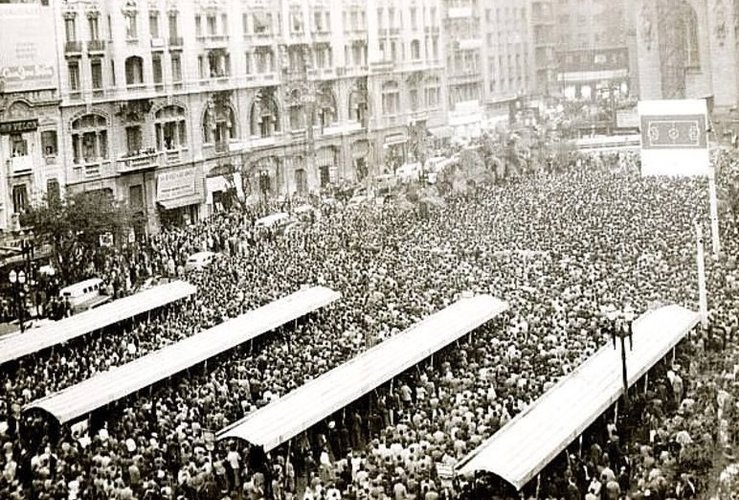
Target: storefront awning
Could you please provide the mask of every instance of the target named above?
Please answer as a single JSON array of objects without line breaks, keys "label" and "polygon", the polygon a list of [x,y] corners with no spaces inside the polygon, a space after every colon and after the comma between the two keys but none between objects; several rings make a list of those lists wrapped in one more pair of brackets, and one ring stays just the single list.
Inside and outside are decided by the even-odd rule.
[{"label": "storefront awning", "polygon": [[164,209],[169,210],[186,206],[198,204],[202,203],[204,199],[203,194],[197,193],[192,195],[166,200],[158,201],[156,202],[164,208]]},{"label": "storefront awning", "polygon": [[393,134],[386,137],[384,143],[385,147],[399,144],[403,144],[407,142],[407,137],[403,134]]},{"label": "storefront awning", "polygon": [[442,139],[451,138],[453,134],[453,128],[449,126],[439,126],[441,127],[430,128],[429,131],[434,137],[438,139]]}]

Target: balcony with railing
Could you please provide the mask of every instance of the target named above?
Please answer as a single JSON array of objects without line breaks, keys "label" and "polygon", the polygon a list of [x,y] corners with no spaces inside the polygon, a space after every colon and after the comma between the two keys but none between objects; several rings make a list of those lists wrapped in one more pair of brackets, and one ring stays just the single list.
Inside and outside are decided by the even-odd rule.
[{"label": "balcony with railing", "polygon": [[121,174],[132,173],[155,168],[159,166],[159,153],[153,150],[148,150],[143,152],[137,152],[127,157],[116,160],[116,171]]},{"label": "balcony with railing", "polygon": [[164,49],[166,45],[166,39],[161,37],[154,37],[150,39],[150,45],[152,49],[158,50],[160,51]]},{"label": "balcony with railing", "polygon": [[91,40],[87,42],[87,49],[88,53],[93,54],[99,54],[104,52],[106,48],[106,40]]},{"label": "balcony with railing", "polygon": [[225,34],[210,34],[206,35],[202,35],[196,38],[204,45],[206,49],[212,49],[227,48],[229,41],[229,35]]},{"label": "balcony with railing", "polygon": [[67,41],[64,46],[66,56],[81,56],[83,50],[83,46],[82,42],[78,41]]},{"label": "balcony with railing", "polygon": [[395,68],[395,63],[391,60],[385,60],[381,61],[372,62],[370,65],[371,70],[376,73],[381,73],[391,71]]},{"label": "balcony with railing", "polygon": [[188,148],[182,148],[175,150],[167,150],[161,153],[160,164],[169,166],[181,163],[186,161],[189,159],[188,154]]},{"label": "balcony with railing", "polygon": [[67,184],[77,184],[91,180],[111,177],[115,177],[117,174],[110,160],[99,158],[97,159],[89,159],[85,161],[81,161],[74,164],[72,169],[68,171]]},{"label": "balcony with railing", "polygon": [[33,168],[33,160],[32,156],[28,155],[19,156],[13,157],[7,160],[8,171],[11,176],[25,175],[31,173]]}]

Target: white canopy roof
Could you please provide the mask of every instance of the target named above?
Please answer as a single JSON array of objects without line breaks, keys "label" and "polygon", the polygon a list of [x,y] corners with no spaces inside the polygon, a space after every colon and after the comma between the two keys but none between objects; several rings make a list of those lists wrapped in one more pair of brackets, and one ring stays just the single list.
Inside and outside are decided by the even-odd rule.
[{"label": "white canopy roof", "polygon": [[[617,400],[623,392],[620,351],[609,342],[575,370],[545,393],[526,410],[518,415],[459,463],[457,470],[463,474],[481,471],[493,472],[520,490]],[[670,305],[644,314],[633,323],[633,350],[627,352],[627,365],[628,383],[632,385],[647,373],[650,368],[667,354],[700,320],[699,314],[676,305]]]},{"label": "white canopy roof", "polygon": [[64,319],[51,323],[40,328],[0,340],[0,365],[5,363],[54,346],[107,327],[118,322],[161,307],[196,293],[197,287],[182,281],[176,281],[155,287]]},{"label": "white canopy roof", "polygon": [[263,446],[265,451],[271,450],[377,387],[410,368],[467,333],[472,331],[508,309],[507,303],[487,295],[462,299],[405,331],[381,343],[340,366],[294,390],[278,400],[244,418],[219,432],[218,439],[231,438],[240,438],[254,445]]},{"label": "white canopy roof", "polygon": [[325,306],[340,298],[340,294],[324,287],[313,287],[304,289],[264,306],[128,363],[111,369],[61,391],[31,403],[23,410],[41,409],[52,415],[62,424],[66,423],[144,388],[257,337],[280,326]]}]

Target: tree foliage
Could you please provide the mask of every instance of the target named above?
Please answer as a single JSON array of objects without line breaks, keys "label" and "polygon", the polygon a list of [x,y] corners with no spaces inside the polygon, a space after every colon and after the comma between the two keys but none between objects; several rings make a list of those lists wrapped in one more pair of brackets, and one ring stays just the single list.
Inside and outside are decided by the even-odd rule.
[{"label": "tree foliage", "polygon": [[22,216],[22,225],[31,227],[40,243],[48,243],[52,248],[54,263],[64,282],[68,283],[77,281],[86,277],[90,265],[101,250],[101,235],[111,234],[116,242],[124,241],[131,227],[132,217],[127,207],[114,200],[110,195],[103,191],[91,191],[71,194],[60,200],[50,200],[34,206]]}]

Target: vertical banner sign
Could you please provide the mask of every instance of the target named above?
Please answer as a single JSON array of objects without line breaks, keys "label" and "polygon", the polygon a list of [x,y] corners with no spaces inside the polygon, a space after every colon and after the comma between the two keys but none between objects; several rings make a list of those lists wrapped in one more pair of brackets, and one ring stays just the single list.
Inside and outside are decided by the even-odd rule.
[{"label": "vertical banner sign", "polygon": [[710,172],[710,161],[708,145],[708,121],[706,100],[700,99],[694,100],[674,100],[640,101],[638,105],[641,133],[641,152],[642,176],[708,176]]},{"label": "vertical banner sign", "polygon": [[0,31],[0,81],[4,82],[5,92],[20,92],[55,88],[57,84],[56,79],[57,69],[55,44],[51,42],[54,32],[54,8],[48,5],[44,6],[41,2],[0,1],[0,20],[2,24]]}]

